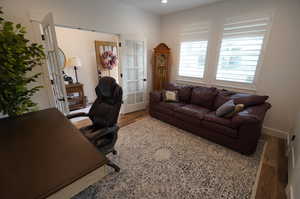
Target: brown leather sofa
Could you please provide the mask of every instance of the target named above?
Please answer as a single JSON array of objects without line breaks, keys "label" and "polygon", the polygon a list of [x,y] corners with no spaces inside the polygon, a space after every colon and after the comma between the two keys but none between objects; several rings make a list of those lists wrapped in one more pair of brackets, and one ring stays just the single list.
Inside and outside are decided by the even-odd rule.
[{"label": "brown leather sofa", "polygon": [[[216,116],[215,110],[227,101],[231,99],[241,99],[244,97],[249,97],[255,101],[256,97],[264,97],[249,94],[237,93],[225,90],[221,90],[216,88],[209,88],[198,86],[181,86],[173,84],[170,84],[166,90],[178,90],[179,102],[164,102],[163,99],[162,92],[156,91],[150,93],[150,107],[149,111],[151,116],[185,130],[220,144],[226,146],[243,154],[249,155],[255,152],[258,140],[260,136],[263,122],[266,111],[272,106],[266,102],[256,105],[248,106],[242,111],[233,116],[232,118],[228,119]],[[269,97],[265,96],[265,100]]]}]

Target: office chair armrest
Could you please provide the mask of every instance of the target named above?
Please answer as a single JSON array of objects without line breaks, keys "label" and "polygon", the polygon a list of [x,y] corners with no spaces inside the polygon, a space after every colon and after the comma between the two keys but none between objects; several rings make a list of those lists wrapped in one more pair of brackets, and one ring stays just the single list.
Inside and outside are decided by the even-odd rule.
[{"label": "office chair armrest", "polygon": [[83,112],[78,112],[80,113],[76,113],[65,116],[69,119],[70,119],[78,117],[88,117],[89,115],[88,114]]},{"label": "office chair armrest", "polygon": [[117,126],[112,126],[114,127],[110,127],[96,130],[90,133],[85,134],[86,137],[90,140],[94,142],[95,142],[105,136],[109,134],[115,132],[116,134],[119,129],[119,127]]}]

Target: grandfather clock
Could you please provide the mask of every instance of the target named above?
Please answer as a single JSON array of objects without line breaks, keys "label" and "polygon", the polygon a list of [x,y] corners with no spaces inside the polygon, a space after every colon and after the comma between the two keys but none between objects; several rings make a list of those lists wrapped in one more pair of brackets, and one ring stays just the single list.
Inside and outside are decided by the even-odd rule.
[{"label": "grandfather clock", "polygon": [[162,43],[161,43],[154,49],[153,68],[153,90],[164,90],[169,81],[170,61],[170,49],[166,44]]}]

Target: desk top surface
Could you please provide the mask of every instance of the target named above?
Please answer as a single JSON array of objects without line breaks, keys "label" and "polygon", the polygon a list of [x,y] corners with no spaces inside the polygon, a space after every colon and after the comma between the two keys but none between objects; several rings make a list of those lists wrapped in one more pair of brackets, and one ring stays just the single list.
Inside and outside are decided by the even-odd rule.
[{"label": "desk top surface", "polygon": [[0,120],[0,199],[20,198],[25,199],[36,199],[45,198],[98,168],[106,164],[107,160],[103,154],[97,151],[95,147],[86,140],[83,136],[62,113],[55,109],[49,109],[26,114],[16,118],[6,118]]}]

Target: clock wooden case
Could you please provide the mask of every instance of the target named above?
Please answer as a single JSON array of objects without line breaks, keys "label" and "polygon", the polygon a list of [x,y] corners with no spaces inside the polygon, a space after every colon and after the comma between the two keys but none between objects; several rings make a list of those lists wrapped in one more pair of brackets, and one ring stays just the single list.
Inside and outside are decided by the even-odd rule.
[{"label": "clock wooden case", "polygon": [[161,90],[165,89],[167,84],[169,83],[170,63],[170,49],[166,44],[162,43],[161,43],[154,49],[153,64],[153,90]]}]

